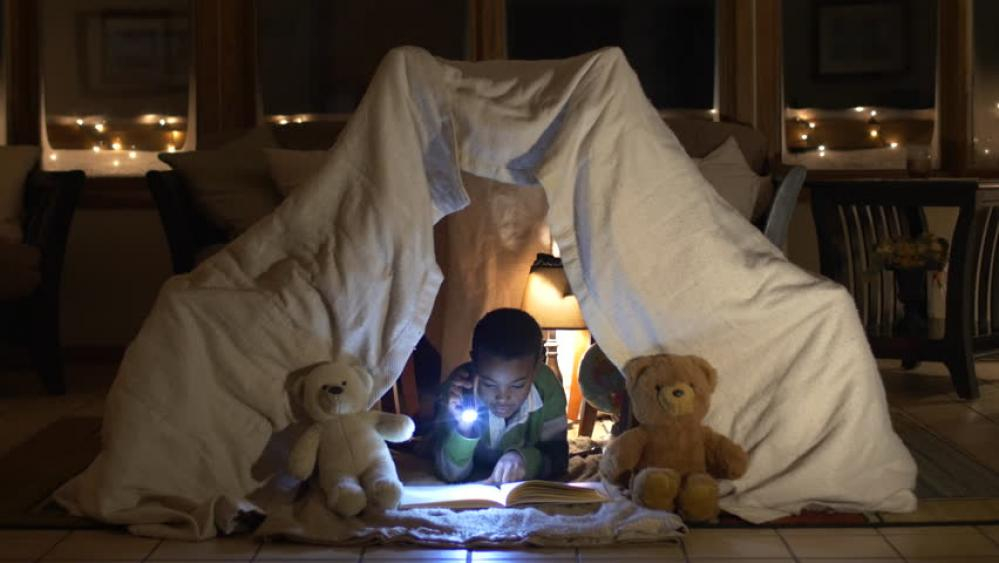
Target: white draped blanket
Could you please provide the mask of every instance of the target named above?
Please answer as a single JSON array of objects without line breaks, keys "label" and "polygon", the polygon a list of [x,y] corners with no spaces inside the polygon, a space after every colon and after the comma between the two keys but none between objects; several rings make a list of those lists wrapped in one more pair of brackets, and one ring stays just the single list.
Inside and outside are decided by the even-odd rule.
[{"label": "white draped blanket", "polygon": [[707,423],[744,445],[751,453],[749,474],[733,483],[722,507],[751,521],[763,521],[816,505],[845,510],[907,511],[914,508],[915,465],[890,426],[883,389],[851,298],[842,288],[799,270],[714,192],[648,102],[620,49],[609,49],[562,61],[462,63],[439,60],[417,48],[399,48],[388,54],[321,173],[241,237],[188,275],[171,278],[125,357],[107,401],[103,452],[85,472],[58,491],[57,499],[72,512],[130,526],[139,533],[204,539],[229,528],[249,497],[267,510],[262,489],[276,478],[262,458],[282,459],[277,434],[294,420],[284,387],[288,374],[346,351],[360,359],[375,374],[375,400],[395,379],[426,324],[441,278],[433,253],[432,224],[467,203],[459,171],[545,190],[549,203],[548,220],[590,329],[611,360],[620,366],[634,356],[663,351],[704,355],[718,370],[719,382]]}]

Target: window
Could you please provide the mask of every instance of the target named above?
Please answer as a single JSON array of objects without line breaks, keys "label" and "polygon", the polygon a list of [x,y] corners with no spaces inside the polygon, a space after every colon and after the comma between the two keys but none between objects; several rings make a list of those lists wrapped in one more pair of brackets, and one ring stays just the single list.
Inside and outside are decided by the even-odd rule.
[{"label": "window", "polygon": [[812,169],[833,168],[858,169],[906,169],[908,156],[913,166],[922,167],[930,164],[936,118],[937,0],[809,0],[783,3],[785,122],[785,162],[803,164]]},{"label": "window", "polygon": [[49,169],[79,168],[92,175],[137,175],[149,169],[163,167],[156,158],[158,152],[188,148],[189,103],[191,76],[191,50],[189,4],[187,0],[80,0],[72,3],[46,0],[41,3],[41,58],[44,166]]},{"label": "window", "polygon": [[710,110],[714,107],[715,93],[716,10],[715,2],[702,0],[635,0],[624,2],[617,0],[507,0],[507,50],[510,59],[539,59],[568,57],[608,46],[620,46],[638,75],[647,96],[657,108]]},{"label": "window", "polygon": [[363,95],[379,61],[391,48],[402,45],[421,46],[437,56],[450,59],[465,59],[467,15],[465,0],[440,0],[429,10],[427,3],[408,0],[296,0],[258,0],[256,4],[259,81],[264,114],[275,121],[312,119],[320,116],[337,117],[353,111]]},{"label": "window", "polygon": [[999,34],[996,33],[995,24],[999,19],[999,2],[984,0],[975,0],[974,5],[974,57],[973,78],[974,82],[973,95],[973,129],[972,158],[973,166],[980,169],[999,169]]}]

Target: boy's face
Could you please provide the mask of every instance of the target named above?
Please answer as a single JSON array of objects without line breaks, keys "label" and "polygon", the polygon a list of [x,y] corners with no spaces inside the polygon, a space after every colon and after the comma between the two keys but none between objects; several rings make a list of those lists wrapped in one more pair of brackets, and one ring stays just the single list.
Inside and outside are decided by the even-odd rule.
[{"label": "boy's face", "polygon": [[485,404],[491,413],[497,417],[508,418],[514,415],[529,395],[538,361],[533,355],[509,359],[501,359],[484,354],[475,358],[474,364],[478,380],[478,399]]}]

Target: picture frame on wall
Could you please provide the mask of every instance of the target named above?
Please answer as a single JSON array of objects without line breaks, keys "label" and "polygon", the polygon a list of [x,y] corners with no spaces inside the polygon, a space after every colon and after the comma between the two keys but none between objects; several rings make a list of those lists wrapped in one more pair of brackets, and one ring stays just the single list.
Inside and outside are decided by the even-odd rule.
[{"label": "picture frame on wall", "polygon": [[109,10],[80,14],[78,22],[79,70],[82,90],[94,95],[164,94],[186,90],[190,71],[189,60],[190,39],[188,17],[184,13],[168,11],[130,11]]},{"label": "picture frame on wall", "polygon": [[909,70],[910,37],[906,3],[901,0],[821,0],[815,4],[813,37],[815,42],[814,76],[827,79],[900,74]]}]

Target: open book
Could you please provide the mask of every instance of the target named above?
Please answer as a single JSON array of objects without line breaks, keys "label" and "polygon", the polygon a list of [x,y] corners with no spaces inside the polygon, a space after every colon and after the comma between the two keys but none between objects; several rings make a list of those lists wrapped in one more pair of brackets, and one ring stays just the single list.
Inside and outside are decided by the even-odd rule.
[{"label": "open book", "polygon": [[437,507],[458,509],[471,508],[504,507],[529,504],[552,503],[566,504],[575,503],[598,503],[610,500],[601,482],[590,482],[568,483],[534,480],[504,484],[499,486],[476,483],[445,485],[419,485],[405,486],[400,504],[400,509]]}]

